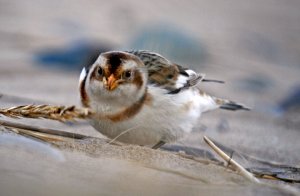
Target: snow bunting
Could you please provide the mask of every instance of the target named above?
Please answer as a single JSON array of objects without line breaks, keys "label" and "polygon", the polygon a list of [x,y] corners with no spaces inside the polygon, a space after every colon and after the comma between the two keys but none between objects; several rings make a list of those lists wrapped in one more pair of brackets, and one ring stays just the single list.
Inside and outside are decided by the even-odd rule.
[{"label": "snow bunting", "polygon": [[205,81],[221,82],[219,81],[205,79],[203,75],[197,73],[191,69],[187,69],[170,61],[159,54],[147,51],[131,51],[127,52],[119,51],[113,51],[102,53],[93,65],[88,68],[84,68],[80,76],[80,82],[79,86],[81,102],[84,107],[88,107],[100,115],[90,120],[91,125],[98,131],[109,138],[118,140],[126,143],[151,146],[157,148],[166,143],[174,142],[181,138],[187,133],[191,132],[203,112],[219,108],[230,110],[249,110],[247,107],[229,100],[222,99],[211,96],[200,90],[197,86],[198,82]]}]

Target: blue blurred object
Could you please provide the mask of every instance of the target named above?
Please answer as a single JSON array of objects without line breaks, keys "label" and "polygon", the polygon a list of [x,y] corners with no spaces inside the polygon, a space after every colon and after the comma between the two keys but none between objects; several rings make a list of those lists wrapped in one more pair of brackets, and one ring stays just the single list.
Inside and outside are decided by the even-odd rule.
[{"label": "blue blurred object", "polygon": [[83,66],[92,64],[96,60],[100,53],[111,50],[113,48],[109,44],[103,43],[96,43],[88,41],[77,41],[64,48],[50,49],[46,49],[41,52],[37,52],[34,57],[34,59],[38,64],[43,66],[56,68],[60,68],[68,70],[77,70],[82,68]]},{"label": "blue blurred object", "polygon": [[203,66],[203,62],[206,60],[207,56],[206,48],[203,43],[201,43],[199,39],[194,38],[182,30],[170,25],[161,24],[157,25],[148,26],[136,35],[134,37],[125,49],[135,50],[139,49],[144,50],[149,50],[161,54],[172,61],[177,62],[183,64],[188,64],[188,66]]},{"label": "blue blurred object", "polygon": [[300,86],[294,87],[290,94],[286,97],[280,102],[275,110],[277,111],[275,112],[281,113],[281,114],[286,112],[287,111],[292,108],[300,107]]}]

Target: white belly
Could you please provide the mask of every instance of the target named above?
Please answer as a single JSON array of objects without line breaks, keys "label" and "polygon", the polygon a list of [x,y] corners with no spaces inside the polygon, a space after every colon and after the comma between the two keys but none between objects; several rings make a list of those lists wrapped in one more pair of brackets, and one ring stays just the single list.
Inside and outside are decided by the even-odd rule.
[{"label": "white belly", "polygon": [[201,113],[201,98],[197,91],[192,89],[186,90],[178,94],[165,94],[164,90],[154,87],[149,87],[148,91],[153,97],[152,102],[144,105],[140,111],[134,116],[129,119],[118,122],[113,122],[109,120],[92,120],[91,125],[97,130],[106,136],[112,139],[118,138],[116,139],[122,142],[141,145],[154,145],[160,141],[169,142],[173,142],[183,137],[185,134],[190,132],[197,121]]}]

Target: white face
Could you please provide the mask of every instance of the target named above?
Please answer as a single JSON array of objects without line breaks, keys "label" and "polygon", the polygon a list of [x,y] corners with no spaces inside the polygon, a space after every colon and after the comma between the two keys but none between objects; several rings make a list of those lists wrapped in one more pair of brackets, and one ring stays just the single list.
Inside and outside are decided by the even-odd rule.
[{"label": "white face", "polygon": [[[91,101],[102,102],[106,104],[112,104],[124,106],[129,105],[135,102],[141,98],[145,92],[147,80],[147,71],[139,59],[135,58],[132,59],[131,56],[124,56],[127,58],[112,57],[116,59],[110,61],[106,55],[101,55],[90,70],[87,77],[86,85],[86,89]],[[115,63],[116,65],[112,64]]]}]

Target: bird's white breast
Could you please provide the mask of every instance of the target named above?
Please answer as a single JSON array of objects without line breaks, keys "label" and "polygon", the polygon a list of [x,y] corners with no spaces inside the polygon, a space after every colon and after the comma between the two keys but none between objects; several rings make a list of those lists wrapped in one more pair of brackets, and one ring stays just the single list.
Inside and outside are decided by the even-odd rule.
[{"label": "bird's white breast", "polygon": [[[148,86],[148,92],[151,98],[149,101],[145,102],[140,111],[134,116],[125,120],[117,122],[113,122],[110,120],[92,120],[91,123],[98,131],[112,139],[118,137],[117,140],[128,143],[143,145],[154,145],[160,141],[171,142],[183,137],[184,133],[190,132],[197,121],[201,113],[201,97],[198,91],[192,88],[185,90],[177,94],[166,94],[166,90],[153,86]],[[107,103],[100,103],[92,103],[92,107],[97,109],[99,113],[106,112],[111,109]],[[113,111],[115,108],[111,108]]]}]

